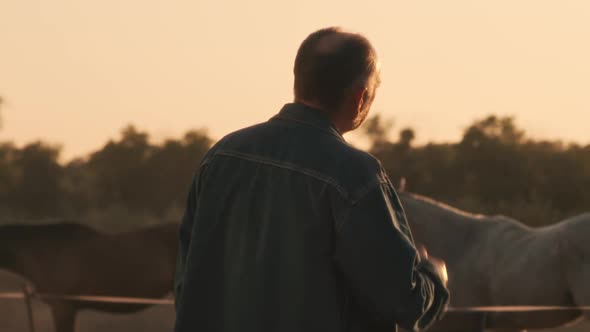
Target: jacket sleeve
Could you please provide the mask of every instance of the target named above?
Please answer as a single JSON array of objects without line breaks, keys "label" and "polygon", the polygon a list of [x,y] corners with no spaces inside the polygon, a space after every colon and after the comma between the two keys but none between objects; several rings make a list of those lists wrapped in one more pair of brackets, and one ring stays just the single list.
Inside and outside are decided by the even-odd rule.
[{"label": "jacket sleeve", "polygon": [[421,261],[415,247],[399,201],[390,183],[382,183],[375,186],[349,207],[345,217],[336,225],[335,258],[337,266],[344,275],[356,301],[360,305],[373,317],[376,323],[385,324],[396,324],[407,330],[419,331],[427,328],[439,318],[448,302],[449,295],[438,274],[428,261]]},{"label": "jacket sleeve", "polygon": [[179,239],[176,264],[176,270],[174,280],[174,290],[175,308],[178,308],[178,301],[184,278],[184,273],[190,240],[194,219],[194,214],[196,206],[198,191],[198,174],[192,182],[187,199],[185,211],[180,225],[179,234]]},{"label": "jacket sleeve", "polygon": [[220,147],[224,142],[227,136],[217,143],[205,154],[191,183],[186,203],[185,211],[181,221],[179,232],[179,239],[176,263],[176,268],[173,287],[176,310],[179,305],[180,294],[182,290],[184,279],[185,268],[195,220],[195,214],[197,210],[200,191],[204,180],[206,171],[212,158]]}]

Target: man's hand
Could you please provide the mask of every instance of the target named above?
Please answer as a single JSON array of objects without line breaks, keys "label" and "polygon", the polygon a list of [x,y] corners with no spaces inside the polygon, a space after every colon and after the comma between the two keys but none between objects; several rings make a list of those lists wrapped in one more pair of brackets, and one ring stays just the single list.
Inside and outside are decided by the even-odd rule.
[{"label": "man's hand", "polygon": [[435,270],[434,272],[440,277],[442,282],[445,287],[447,287],[448,280],[448,276],[445,262],[443,260],[433,257],[429,257],[426,248],[422,245],[418,250],[421,259],[429,262],[431,266]]},{"label": "man's hand", "polygon": [[420,262],[418,268],[426,274],[433,282],[435,287],[433,301],[434,301],[427,317],[436,321],[441,320],[445,314],[449,303],[450,295],[447,286],[448,279],[446,265],[443,260],[433,257],[429,257],[428,253],[424,246],[418,247],[418,253],[420,258]]}]

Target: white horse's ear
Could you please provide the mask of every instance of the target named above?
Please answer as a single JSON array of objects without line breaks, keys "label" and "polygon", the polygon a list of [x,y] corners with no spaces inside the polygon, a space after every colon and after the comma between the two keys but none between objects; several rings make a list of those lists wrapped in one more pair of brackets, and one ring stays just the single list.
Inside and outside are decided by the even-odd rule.
[{"label": "white horse's ear", "polygon": [[406,179],[405,177],[401,177],[399,186],[398,187],[398,191],[400,192],[404,192],[406,187]]}]

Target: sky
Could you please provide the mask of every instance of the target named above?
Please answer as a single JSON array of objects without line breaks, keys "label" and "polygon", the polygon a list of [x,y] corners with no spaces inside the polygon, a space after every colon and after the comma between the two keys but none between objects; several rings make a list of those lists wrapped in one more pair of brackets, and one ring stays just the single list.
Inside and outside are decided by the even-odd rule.
[{"label": "sky", "polygon": [[[129,124],[149,132],[156,141],[169,137],[178,137],[188,130],[206,127],[213,138],[217,139],[234,130],[266,120],[292,99],[292,67],[297,47],[308,34],[322,27],[337,25],[366,35],[374,45],[380,57],[382,82],[371,112],[395,120],[394,134],[403,127],[413,127],[417,133],[417,143],[457,141],[468,124],[489,114],[513,116],[531,137],[590,143],[590,0],[500,0],[488,1],[458,0],[405,1],[259,0],[240,1],[204,0],[191,1],[169,0],[0,0],[0,95],[3,99],[0,141],[12,140],[19,145],[39,139],[63,146],[62,158],[66,160],[100,148],[109,139],[117,139],[122,128]],[[351,134],[349,140],[359,142],[357,136]]]}]

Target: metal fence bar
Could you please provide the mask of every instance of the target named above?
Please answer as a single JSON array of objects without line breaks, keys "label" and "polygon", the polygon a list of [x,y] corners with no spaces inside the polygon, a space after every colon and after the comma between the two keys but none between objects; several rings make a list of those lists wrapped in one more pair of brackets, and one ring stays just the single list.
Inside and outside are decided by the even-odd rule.
[{"label": "metal fence bar", "polygon": [[170,299],[140,298],[130,297],[101,296],[81,295],[71,295],[49,294],[37,294],[37,297],[41,299],[74,301],[91,302],[121,303],[132,304],[156,304],[165,305],[174,304],[174,300]]},{"label": "metal fence bar", "polygon": [[[174,304],[174,300],[167,298],[144,298],[128,297],[106,296],[80,295],[69,295],[55,294],[37,293],[32,295],[40,299],[73,301],[96,302],[118,303],[135,304],[151,304],[170,305]],[[569,310],[582,311],[590,311],[590,306],[539,306],[521,305],[513,306],[483,306],[461,307],[448,307],[446,311],[451,312],[523,312],[546,311],[565,311]],[[22,299],[27,297],[21,292],[6,292],[0,294],[0,299],[4,298],[11,299]]]},{"label": "metal fence bar", "polygon": [[590,311],[590,306],[529,306],[523,305],[521,306],[484,306],[462,307],[450,307],[446,310],[449,312],[524,312],[547,311]]},{"label": "metal fence bar", "polygon": [[[44,293],[30,293],[30,297],[35,297],[40,299],[72,301],[95,302],[117,303],[138,304],[158,304],[165,305],[174,304],[174,299],[158,298],[145,298],[127,297],[105,296],[77,295],[46,294]],[[27,297],[25,292],[5,292],[0,294],[0,299],[26,299]]]},{"label": "metal fence bar", "polygon": [[23,292],[2,292],[4,293],[0,293],[0,299],[23,299],[24,297],[24,296]]}]

